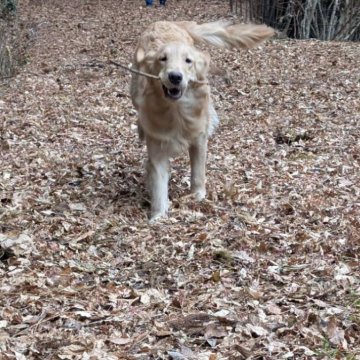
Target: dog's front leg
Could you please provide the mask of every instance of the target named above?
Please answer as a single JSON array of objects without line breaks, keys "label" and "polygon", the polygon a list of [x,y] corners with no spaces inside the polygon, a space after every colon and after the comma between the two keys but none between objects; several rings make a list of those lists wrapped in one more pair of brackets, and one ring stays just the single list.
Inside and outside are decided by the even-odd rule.
[{"label": "dog's front leg", "polygon": [[151,213],[150,222],[166,215],[169,206],[168,201],[169,161],[169,156],[168,151],[161,146],[161,142],[147,137],[146,140],[147,143],[148,157],[147,169],[148,185],[151,201]]},{"label": "dog's front leg", "polygon": [[207,137],[205,134],[201,134],[191,145],[189,149],[190,160],[191,166],[191,192],[195,195],[197,200],[201,200],[205,197],[206,193],[205,180],[206,160],[207,146]]}]

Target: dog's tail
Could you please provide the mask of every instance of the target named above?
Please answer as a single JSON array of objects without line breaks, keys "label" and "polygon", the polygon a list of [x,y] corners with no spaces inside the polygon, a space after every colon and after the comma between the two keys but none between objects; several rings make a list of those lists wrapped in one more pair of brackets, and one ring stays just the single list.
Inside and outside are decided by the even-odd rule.
[{"label": "dog's tail", "polygon": [[181,24],[187,31],[196,43],[201,44],[208,44],[223,48],[250,48],[258,44],[274,35],[275,31],[271,28],[265,25],[243,24],[236,24],[234,25],[228,22],[218,21],[217,22],[198,24],[194,22],[182,22]]}]

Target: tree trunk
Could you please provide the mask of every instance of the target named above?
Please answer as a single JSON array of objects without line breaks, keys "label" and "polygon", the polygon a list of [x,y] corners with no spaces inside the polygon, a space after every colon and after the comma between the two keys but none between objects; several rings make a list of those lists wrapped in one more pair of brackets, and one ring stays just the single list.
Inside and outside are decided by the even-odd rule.
[{"label": "tree trunk", "polygon": [[301,38],[306,39],[308,39],[310,36],[311,25],[314,19],[315,10],[318,2],[318,0],[307,0],[304,12],[302,21],[301,22],[301,30],[300,34]]},{"label": "tree trunk", "polygon": [[325,40],[331,40],[333,37],[337,24],[337,19],[336,15],[339,5],[339,0],[335,0],[333,4],[333,7],[332,12],[328,26],[327,37]]}]

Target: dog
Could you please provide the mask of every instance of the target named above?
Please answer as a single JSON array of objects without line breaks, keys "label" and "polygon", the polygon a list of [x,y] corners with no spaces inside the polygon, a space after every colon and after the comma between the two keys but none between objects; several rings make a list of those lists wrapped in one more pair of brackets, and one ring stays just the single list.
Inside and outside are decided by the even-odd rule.
[{"label": "dog", "polygon": [[221,48],[250,48],[271,37],[274,33],[273,29],[264,25],[242,24],[232,24],[223,21],[201,24],[186,21],[180,22],[159,21],[151,24],[142,34],[136,47],[132,69],[154,75],[154,79],[133,73],[130,88],[131,98],[134,106],[138,113],[138,129],[140,138],[145,139],[148,154],[147,169],[148,188],[151,201],[151,209],[150,222],[166,216],[169,207],[168,192],[169,170],[169,158],[184,151],[189,151],[191,170],[191,192],[198,201],[206,197],[205,178],[206,157],[208,137],[213,133],[219,121],[210,97],[210,88],[207,78],[211,56],[200,50],[194,45],[211,45]]}]

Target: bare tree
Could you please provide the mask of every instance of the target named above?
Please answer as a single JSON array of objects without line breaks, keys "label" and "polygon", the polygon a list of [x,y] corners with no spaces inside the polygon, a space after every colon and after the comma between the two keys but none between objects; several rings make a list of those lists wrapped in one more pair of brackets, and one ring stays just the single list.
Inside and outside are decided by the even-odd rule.
[{"label": "bare tree", "polygon": [[0,0],[0,77],[8,77],[12,75],[13,71],[13,61],[11,47],[10,49],[8,38],[9,31],[11,26],[12,16],[16,10],[16,4],[14,1],[6,0]]},{"label": "bare tree", "polygon": [[324,40],[347,40],[360,41],[360,0],[252,0],[230,0],[230,6],[232,11],[237,13],[243,18],[249,21],[260,21],[265,23],[278,29],[288,36],[301,39],[316,38]]},{"label": "bare tree", "polygon": [[16,0],[0,0],[0,79],[8,78],[14,75],[18,66],[24,63],[26,50],[29,44],[29,40],[27,34],[27,30],[24,22],[20,20],[19,7]]}]

